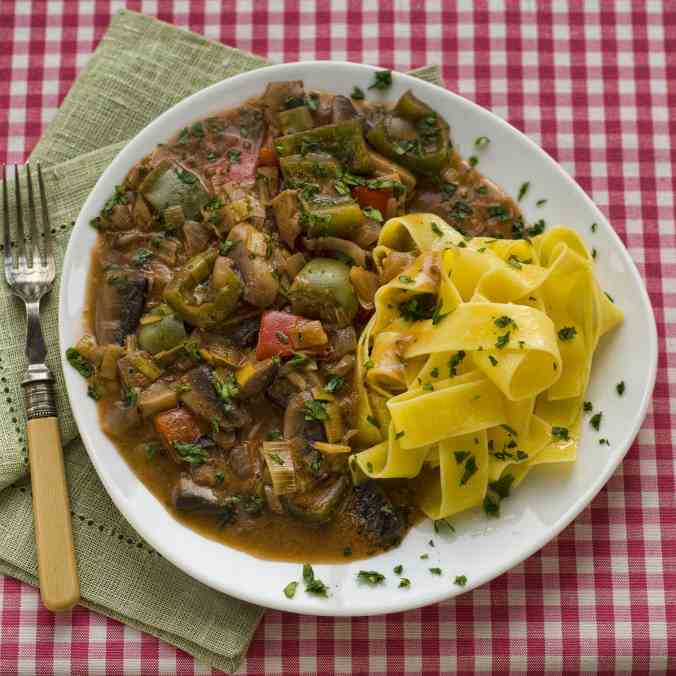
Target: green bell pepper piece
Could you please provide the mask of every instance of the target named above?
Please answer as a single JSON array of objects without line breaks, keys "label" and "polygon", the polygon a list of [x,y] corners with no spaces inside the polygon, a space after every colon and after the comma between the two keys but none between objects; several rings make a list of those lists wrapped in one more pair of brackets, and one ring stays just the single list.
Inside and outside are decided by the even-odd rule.
[{"label": "green bell pepper piece", "polygon": [[195,173],[183,168],[169,160],[165,159],[160,162],[145,178],[139,187],[139,190],[150,204],[160,213],[171,207],[181,206],[185,219],[196,219],[210,198],[199,178]]},{"label": "green bell pepper piece", "polygon": [[278,119],[284,134],[292,134],[305,131],[314,127],[314,122],[311,113],[305,105],[287,110],[283,110],[278,113]]},{"label": "green bell pepper piece", "polygon": [[366,174],[372,171],[372,163],[363,134],[360,119],[352,119],[281,137],[275,140],[275,148],[280,158],[295,154],[306,155],[313,152],[326,152],[335,157],[355,174]]},{"label": "green bell pepper piece", "polygon": [[242,290],[241,281],[234,271],[229,272],[227,283],[221,288],[216,290],[212,289],[204,302],[197,303],[193,293],[197,285],[207,280],[211,273],[215,262],[219,255],[218,249],[210,248],[189,260],[175,275],[164,291],[164,299],[180,317],[190,324],[202,328],[213,327],[228,317],[237,306]]},{"label": "green bell pepper piece", "polygon": [[314,258],[304,266],[292,284],[288,294],[293,313],[310,318],[314,318],[343,327],[350,325],[358,310],[358,301],[350,280],[350,268],[343,262],[328,258]]},{"label": "green bell pepper piece", "polygon": [[304,207],[300,221],[304,225],[309,236],[314,237],[324,237],[331,236],[350,239],[358,228],[364,224],[364,215],[358,204],[350,199],[343,201],[327,200],[317,202],[303,203]]}]

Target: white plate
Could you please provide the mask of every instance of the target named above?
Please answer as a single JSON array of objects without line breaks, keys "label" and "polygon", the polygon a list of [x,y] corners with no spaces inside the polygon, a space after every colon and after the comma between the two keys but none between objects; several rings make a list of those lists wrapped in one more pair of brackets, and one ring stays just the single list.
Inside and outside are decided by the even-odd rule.
[{"label": "white plate", "polygon": [[[625,324],[603,340],[595,357],[588,397],[604,415],[601,435],[585,425],[577,462],[568,468],[538,467],[503,505],[500,519],[487,519],[479,511],[454,518],[455,536],[435,536],[429,520],[413,529],[399,548],[366,561],[314,566],[317,575],[331,587],[328,600],[307,595],[300,584],[295,600],[288,600],[281,591],[288,581],[300,579],[300,565],[262,560],[210,540],[179,524],[138,480],[99,427],[94,402],[86,396],[85,381],[63,360],[63,351],[80,337],[87,275],[96,233],[88,224],[135,162],[190,122],[238,104],[251,96],[261,94],[270,80],[304,79],[306,86],[348,94],[356,84],[366,91],[377,69],[364,65],[330,62],[307,62],[269,67],[234,77],[194,94],[157,118],[128,143],[100,178],[79,215],[66,254],[60,292],[59,336],[67,388],[74,415],[89,456],[113,501],[140,535],[157,551],[191,576],[222,592],[263,606],[296,612],[327,615],[364,615],[406,610],[451,597],[489,581],[534,553],[561,531],[589,504],[622,460],[643,421],[655,381],[657,352],[656,329],[650,302],[636,268],[620,240],[603,215],[574,181],[535,143],[490,112],[441,88],[397,72],[386,95],[392,101],[408,88],[442,114],[451,125],[453,141],[465,156],[474,153],[473,140],[484,135],[492,139],[488,148],[480,153],[480,170],[515,196],[522,181],[530,180],[531,188],[522,204],[527,220],[572,226],[599,252],[596,269],[600,282],[625,312]],[[356,573],[363,568],[384,572],[387,582],[372,588],[357,584]],[[399,589],[392,568],[401,563],[412,584],[409,589]],[[467,575],[468,583],[464,589],[454,585],[455,575]],[[626,394],[618,398],[614,384],[626,381]],[[442,577],[430,575],[429,567],[442,567]],[[535,208],[537,198],[548,198],[545,208]],[[610,447],[597,444],[600,436],[609,437]],[[592,222],[599,223],[596,234],[589,232]],[[427,545],[433,536],[436,547]]]}]

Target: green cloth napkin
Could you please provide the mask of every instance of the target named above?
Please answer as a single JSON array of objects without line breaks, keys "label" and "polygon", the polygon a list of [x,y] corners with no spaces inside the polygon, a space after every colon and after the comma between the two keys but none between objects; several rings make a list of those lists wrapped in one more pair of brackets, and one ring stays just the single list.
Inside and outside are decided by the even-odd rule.
[{"label": "green cloth napkin", "polygon": [[[267,65],[264,60],[137,13],[123,11],[114,17],[99,47],[69,93],[51,125],[34,150],[29,160],[42,163],[59,268],[77,214],[101,173],[129,139],[162,112],[192,93],[230,76]],[[57,332],[57,288],[43,303],[43,325],[49,352],[49,363],[57,379],[56,392],[73,516],[73,528],[80,575],[83,605],[156,636],[188,652],[205,663],[227,671],[235,671],[243,657],[264,610],[214,591],[184,574],[148,546],[118,512],[102,486],[78,436],[65,391],[60,365]],[[31,500],[24,432],[25,420],[20,384],[25,368],[24,354],[25,324],[23,307],[3,283],[0,289],[0,383],[6,400],[0,414],[0,572],[37,585]],[[413,71],[416,76],[441,85],[439,70],[434,66]]]}]

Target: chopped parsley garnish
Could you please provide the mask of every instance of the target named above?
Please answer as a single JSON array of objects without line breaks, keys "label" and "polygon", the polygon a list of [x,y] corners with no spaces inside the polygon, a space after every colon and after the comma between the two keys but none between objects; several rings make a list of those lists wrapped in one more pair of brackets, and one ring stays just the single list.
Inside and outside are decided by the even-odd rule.
[{"label": "chopped parsley garnish", "polygon": [[94,369],[92,364],[87,359],[86,360],[76,348],[71,347],[66,350],[66,356],[68,361],[78,372],[83,378],[89,378],[93,373]]},{"label": "chopped parsley garnish", "polygon": [[364,368],[367,370],[374,367],[375,364],[374,363],[372,359],[367,359],[364,363]]},{"label": "chopped parsley garnish", "polygon": [[318,110],[319,102],[319,95],[316,93],[312,93],[307,96],[307,107],[311,112],[315,112]]},{"label": "chopped parsley garnish", "polygon": [[402,430],[402,431],[396,433],[395,435],[395,439],[398,440],[404,437],[405,435],[405,431]]},{"label": "chopped parsley garnish", "polygon": [[176,441],[172,442],[172,446],[180,459],[192,465],[200,465],[207,461],[209,457],[209,454],[207,450],[199,444],[195,443],[186,443]]},{"label": "chopped parsley garnish", "polygon": [[469,451],[463,450],[459,451],[454,451],[454,456],[457,464],[462,464],[467,458],[470,454]]},{"label": "chopped parsley garnish", "polygon": [[509,497],[512,485],[514,481],[514,476],[511,474],[506,474],[495,481],[489,482],[488,487],[497,494],[500,499],[504,499]]},{"label": "chopped parsley garnish", "polygon": [[540,208],[544,206],[547,202],[547,199],[539,199],[536,203],[536,207]]},{"label": "chopped parsley garnish", "polygon": [[426,383],[422,385],[423,392],[424,391],[434,391],[434,387],[432,383]]},{"label": "chopped parsley garnish", "polygon": [[498,361],[493,355],[489,355],[489,360],[492,365],[493,366],[497,366],[498,362]]},{"label": "chopped parsley garnish", "polygon": [[370,206],[368,206],[361,209],[366,217],[381,223],[384,220],[382,215],[379,210]]},{"label": "chopped parsley garnish", "polygon": [[475,168],[479,161],[479,158],[475,155],[473,155],[468,158],[468,163],[471,168]]},{"label": "chopped parsley garnish", "polygon": [[625,383],[624,381],[620,381],[616,386],[616,391],[619,396],[622,396],[624,393],[626,388]]},{"label": "chopped parsley garnish", "polygon": [[442,313],[441,310],[442,306],[441,301],[436,307],[432,316],[432,326],[438,326],[444,318],[445,319],[451,312]]},{"label": "chopped parsley garnish", "polygon": [[295,352],[292,357],[287,363],[290,367],[298,367],[306,365],[315,361],[303,353]]},{"label": "chopped parsley garnish", "polygon": [[598,227],[596,222],[595,222],[591,224],[590,229],[592,233],[595,233],[597,231],[597,227]]},{"label": "chopped parsley garnish", "polygon": [[490,140],[489,137],[485,136],[480,136],[475,140],[474,145],[477,149],[481,149],[484,148],[490,144]]},{"label": "chopped parsley garnish", "polygon": [[368,571],[366,570],[360,570],[357,575],[358,581],[365,583],[372,586],[382,583],[386,578],[383,574],[373,570]]},{"label": "chopped parsley garnish", "polygon": [[327,392],[331,393],[335,393],[343,387],[345,383],[345,379],[340,376],[333,376],[327,383],[324,388]]},{"label": "chopped parsley garnish", "polygon": [[238,395],[239,391],[239,386],[233,375],[229,375],[222,379],[217,376],[214,377],[213,384],[215,391],[226,409],[232,408],[232,399]]},{"label": "chopped parsley garnish", "polygon": [[596,248],[592,248],[591,254],[593,259],[596,259],[598,254],[597,250]]},{"label": "chopped parsley garnish", "polygon": [[551,430],[551,435],[555,438],[566,441],[569,440],[569,432],[568,428],[559,426],[553,426]]},{"label": "chopped parsley garnish", "polygon": [[472,455],[465,461],[464,471],[463,475],[460,480],[460,485],[462,486],[466,484],[474,474],[478,471],[478,467],[474,455]]},{"label": "chopped parsley garnish", "polygon": [[467,584],[467,577],[464,575],[459,575],[461,576],[456,576],[454,580],[454,584],[463,587]]},{"label": "chopped parsley garnish", "polygon": [[439,519],[433,521],[433,526],[435,533],[440,534],[445,532],[450,533],[455,533],[455,528],[445,519]]},{"label": "chopped parsley garnish", "polygon": [[500,328],[505,328],[509,326],[513,326],[516,330],[517,327],[516,322],[510,317],[505,315],[495,319],[494,322],[495,325]]},{"label": "chopped parsley garnish", "polygon": [[348,546],[343,549],[343,556],[347,558],[348,557],[352,556],[353,552],[352,548],[349,546]]},{"label": "chopped parsley garnish", "polygon": [[429,572],[434,575],[438,575],[438,576],[442,575],[442,569],[438,567],[431,567],[433,568],[429,568]]},{"label": "chopped parsley garnish", "polygon": [[502,205],[489,205],[487,208],[487,213],[490,218],[498,218],[502,220],[509,218],[510,215],[509,210]]},{"label": "chopped parsley garnish", "polygon": [[240,502],[240,498],[237,496],[231,496],[227,498],[222,506],[219,516],[219,521],[218,525],[219,529],[223,528],[228,525],[233,523],[237,518],[237,508]]},{"label": "chopped parsley garnish", "polygon": [[303,564],[303,580],[305,584],[305,591],[308,593],[324,597],[328,597],[328,587],[322,581],[315,577],[313,569],[310,564]]},{"label": "chopped parsley garnish", "polygon": [[133,407],[137,405],[138,399],[138,391],[134,388],[128,388],[124,387],[124,403],[126,407]]},{"label": "chopped parsley garnish", "polygon": [[599,444],[601,445],[605,445],[610,446],[610,443],[608,439],[606,438],[600,438],[599,440]]},{"label": "chopped parsley garnish", "polygon": [[561,328],[558,332],[558,336],[561,341],[565,341],[572,340],[576,336],[577,332],[575,327],[571,326],[569,327],[565,327]]},{"label": "chopped parsley garnish", "polygon": [[241,154],[240,150],[233,149],[229,149],[226,153],[226,157],[231,164],[236,164],[240,162]]},{"label": "chopped parsley garnish", "polygon": [[504,334],[498,337],[495,346],[498,349],[502,349],[508,345],[509,343],[511,332],[509,331]]},{"label": "chopped parsley garnish", "polygon": [[183,347],[188,356],[196,361],[202,360],[202,356],[200,350],[200,346],[194,341],[189,341],[184,342]]},{"label": "chopped parsley garnish", "polygon": [[286,345],[289,343],[289,339],[287,335],[283,332],[279,330],[275,332],[275,335],[278,341],[283,344]]},{"label": "chopped parsley garnish", "polygon": [[411,586],[411,582],[408,578],[404,578],[402,577],[399,581],[398,587],[401,588],[408,588]]},{"label": "chopped parsley garnish", "polygon": [[527,229],[527,236],[534,237],[543,233],[546,227],[546,223],[544,219],[540,219],[534,223],[531,227]]},{"label": "chopped parsley garnish", "polygon": [[609,293],[604,291],[604,295],[607,297],[610,302],[614,304],[614,299]]},{"label": "chopped parsley garnish", "polygon": [[522,269],[522,262],[516,256],[512,254],[507,260],[507,263],[511,266],[518,270]]},{"label": "chopped parsley garnish", "polygon": [[154,253],[148,250],[143,248],[139,248],[134,255],[131,260],[132,264],[138,267],[142,266],[150,259],[154,256]]},{"label": "chopped parsley garnish", "polygon": [[527,194],[530,187],[530,182],[524,182],[520,187],[518,194],[517,201],[521,201],[526,194]]},{"label": "chopped parsley garnish", "polygon": [[429,554],[425,553],[421,555],[420,554],[420,559],[423,560],[427,560],[429,558]]},{"label": "chopped parsley garnish", "polygon": [[299,583],[296,581],[292,581],[285,586],[283,590],[284,595],[289,599],[293,599],[296,593],[297,589]]},{"label": "chopped parsley garnish", "polygon": [[350,95],[351,98],[355,100],[362,100],[365,98],[365,94],[363,90],[359,87],[358,86],[354,86],[352,91]]},{"label": "chopped parsley garnish", "polygon": [[366,419],[368,423],[372,425],[377,428],[380,428],[380,425],[377,419],[373,416],[372,415],[368,415]]},{"label": "chopped parsley garnish", "polygon": [[398,279],[401,283],[406,284],[410,284],[414,281],[410,276],[406,275],[400,275]]},{"label": "chopped parsley garnish", "polygon": [[392,84],[392,74],[390,70],[383,70],[375,73],[374,77],[374,81],[369,87],[369,89],[384,90],[389,88]]},{"label": "chopped parsley garnish", "polygon": [[393,572],[398,575],[401,575],[403,571],[403,565],[399,564],[393,568]]},{"label": "chopped parsley garnish", "polygon": [[147,442],[144,446],[145,455],[148,460],[153,460],[156,456],[162,449],[160,442]]},{"label": "chopped parsley garnish", "polygon": [[281,466],[284,465],[284,461],[280,456],[278,453],[274,452],[269,454],[269,456],[273,461],[276,464]]},{"label": "chopped parsley garnish", "polygon": [[197,182],[197,177],[191,172],[187,170],[181,169],[174,172],[179,180],[187,185],[191,185]]},{"label": "chopped parsley garnish", "polygon": [[483,505],[484,512],[489,516],[498,517],[500,512],[500,508],[499,501],[495,499],[492,495],[486,494],[484,498]]},{"label": "chopped parsley garnish", "polygon": [[434,367],[430,372],[430,376],[434,378],[438,378],[439,374],[439,370],[438,367]]},{"label": "chopped parsley garnish", "polygon": [[466,355],[465,351],[461,350],[454,355],[450,358],[448,363],[449,373],[450,377],[455,377],[457,374],[457,369],[465,357]]},{"label": "chopped parsley garnish", "polygon": [[434,294],[421,294],[399,304],[398,308],[402,318],[407,321],[416,321],[430,319],[433,317],[436,310],[436,299]]},{"label": "chopped parsley garnish", "polygon": [[87,395],[94,400],[98,401],[103,398],[104,394],[97,383],[93,383],[88,386],[87,391]]},{"label": "chopped parsley garnish", "polygon": [[215,474],[215,478],[217,482],[217,483],[222,484],[224,481],[225,477],[224,473],[219,471]]},{"label": "chopped parsley garnish", "polygon": [[604,413],[600,412],[593,415],[590,419],[590,424],[597,432],[600,428],[603,414]]},{"label": "chopped parsley garnish", "polygon": [[303,410],[305,421],[323,421],[328,419],[328,415],[323,402],[315,399],[304,402]]},{"label": "chopped parsley garnish", "polygon": [[583,404],[583,411],[586,412],[590,412],[594,409],[593,408],[592,402],[588,401],[585,401]]},{"label": "chopped parsley garnish", "polygon": [[220,254],[224,256],[228,254],[239,242],[235,240],[230,240],[226,239],[219,242],[219,250]]},{"label": "chopped parsley garnish", "polygon": [[432,222],[431,224],[431,228],[434,233],[438,236],[442,236],[442,231],[438,223],[436,222]]}]

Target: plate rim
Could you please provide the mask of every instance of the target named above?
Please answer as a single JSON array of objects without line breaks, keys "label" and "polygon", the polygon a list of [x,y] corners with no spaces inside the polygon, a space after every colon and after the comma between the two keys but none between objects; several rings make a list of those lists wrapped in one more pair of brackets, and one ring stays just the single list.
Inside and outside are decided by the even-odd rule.
[{"label": "plate rim", "polygon": [[[601,210],[563,167],[532,139],[495,113],[453,91],[408,74],[392,71],[396,78],[403,79],[417,89],[443,90],[444,94],[469,107],[478,115],[489,118],[541,154],[557,173],[593,211],[600,226],[614,238],[615,248],[628,266],[638,289],[641,302],[648,310],[651,319],[646,348],[649,352],[647,384],[624,447],[607,466],[544,533],[499,566],[475,577],[464,588],[442,587],[432,593],[420,592],[416,595],[403,594],[395,601],[382,606],[382,599],[374,597],[372,609],[353,612],[343,606],[323,606],[302,598],[288,600],[280,593],[280,600],[262,598],[246,589],[239,589],[215,579],[176,555],[133,510],[126,509],[124,497],[108,476],[96,452],[82,411],[73,404],[77,399],[73,377],[69,372],[63,348],[65,326],[62,309],[67,300],[67,284],[59,283],[58,316],[59,352],[68,398],[80,436],[99,478],[115,506],[138,534],[166,559],[185,573],[215,590],[259,606],[303,614],[330,616],[364,616],[410,610],[452,598],[483,585],[524,561],[561,533],[591,502],[619,467],[634,442],[645,419],[652,397],[657,375],[658,339],[653,307],[642,277],[628,250]],[[225,86],[237,87],[249,80],[265,83],[288,70],[319,67],[360,69],[364,74],[384,70],[375,66],[345,61],[330,61],[314,60],[271,65],[226,78],[192,94],[165,111],[135,134],[102,173],[81,208],[70,236],[63,262],[61,282],[68,276],[72,259],[80,253],[74,243],[79,232],[88,225],[83,217],[104,187],[111,182],[110,174],[121,165],[130,168],[133,163],[134,148],[172,116],[189,109],[200,99]],[[189,529],[174,519],[178,527]],[[272,565],[283,562],[268,560]]]}]

